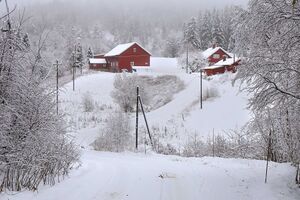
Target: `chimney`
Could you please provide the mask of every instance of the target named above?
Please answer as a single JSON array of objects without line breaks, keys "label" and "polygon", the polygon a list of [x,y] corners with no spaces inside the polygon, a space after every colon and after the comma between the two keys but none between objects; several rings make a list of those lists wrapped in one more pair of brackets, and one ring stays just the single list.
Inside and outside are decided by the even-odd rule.
[{"label": "chimney", "polygon": [[213,43],[213,48],[212,46],[213,49],[216,48],[216,43]]}]

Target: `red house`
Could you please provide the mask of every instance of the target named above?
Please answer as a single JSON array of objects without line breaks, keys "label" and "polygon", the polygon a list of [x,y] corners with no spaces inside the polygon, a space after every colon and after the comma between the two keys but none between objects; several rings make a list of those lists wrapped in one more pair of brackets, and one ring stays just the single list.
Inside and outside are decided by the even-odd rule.
[{"label": "red house", "polygon": [[225,57],[227,58],[231,58],[230,54],[222,48],[221,47],[217,47],[214,45],[213,47],[208,49],[203,52],[202,51],[202,56],[206,59],[208,60],[209,66],[213,65],[221,60]]},{"label": "red house", "polygon": [[[150,65],[150,58],[151,54],[140,45],[138,43],[134,42],[133,43],[121,44],[117,46],[110,51],[104,55],[99,55],[98,58],[95,57],[94,59],[98,59],[99,62],[101,62],[100,59],[105,59],[105,63],[98,64],[97,66],[99,70],[103,70],[113,72],[120,72],[124,70],[131,72],[133,66],[144,67],[149,67]],[[93,69],[93,66],[91,62],[92,61],[90,58],[90,68]]]}]

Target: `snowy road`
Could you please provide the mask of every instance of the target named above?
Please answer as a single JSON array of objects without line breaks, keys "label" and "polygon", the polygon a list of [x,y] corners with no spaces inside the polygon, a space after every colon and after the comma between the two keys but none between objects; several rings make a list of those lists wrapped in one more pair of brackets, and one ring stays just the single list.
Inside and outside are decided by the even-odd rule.
[{"label": "snowy road", "polygon": [[118,154],[89,151],[85,151],[82,158],[82,167],[72,172],[69,178],[53,187],[42,187],[38,193],[24,192],[14,195],[1,195],[0,199],[11,200],[118,200],[196,200],[200,199],[211,200],[223,199],[234,200],[253,200],[266,199],[271,200],[288,199],[293,200],[299,199],[300,192],[288,187],[294,184],[288,182],[292,179],[295,170],[287,164],[279,164],[271,163],[269,183],[264,185],[264,172],[265,162],[261,161],[242,160],[236,159],[204,158],[199,159],[193,158],[188,159],[174,156],[148,155],[128,153]]}]

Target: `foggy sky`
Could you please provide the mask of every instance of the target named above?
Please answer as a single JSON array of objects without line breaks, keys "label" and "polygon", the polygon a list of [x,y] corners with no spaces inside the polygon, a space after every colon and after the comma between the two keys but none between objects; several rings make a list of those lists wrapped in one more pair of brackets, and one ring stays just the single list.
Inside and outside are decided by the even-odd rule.
[{"label": "foggy sky", "polygon": [[[128,4],[137,4],[140,6],[150,6],[154,4],[157,6],[161,5],[162,6],[167,8],[170,5],[183,8],[184,9],[183,11],[195,10],[195,8],[199,9],[199,8],[203,9],[218,8],[233,4],[234,5],[239,5],[244,7],[248,4],[248,0],[158,0],[160,1],[152,0],[121,0],[122,6]],[[102,3],[109,4],[113,6],[118,6],[120,2],[119,0],[8,0],[11,6],[17,4],[21,7],[25,7],[29,6],[33,4],[42,4],[52,2],[70,2],[73,4],[82,4],[80,3],[88,4],[96,2],[100,5]],[[0,9],[4,8],[1,5]]]}]

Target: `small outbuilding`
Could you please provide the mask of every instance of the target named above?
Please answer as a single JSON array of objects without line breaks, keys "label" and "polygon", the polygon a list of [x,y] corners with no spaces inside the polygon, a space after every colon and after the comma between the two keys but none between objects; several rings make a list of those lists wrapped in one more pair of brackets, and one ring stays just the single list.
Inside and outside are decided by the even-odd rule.
[{"label": "small outbuilding", "polygon": [[240,59],[232,58],[228,58],[224,57],[223,60],[222,60],[218,62],[213,65],[209,66],[203,68],[204,71],[207,76],[210,76],[218,74],[222,74],[226,72],[230,72],[234,73],[237,71],[237,67],[240,63],[241,60]]},{"label": "small outbuilding", "polygon": [[89,68],[95,70],[105,70],[105,71],[107,70],[108,71],[107,63],[105,59],[106,58],[90,58],[89,61]]}]

